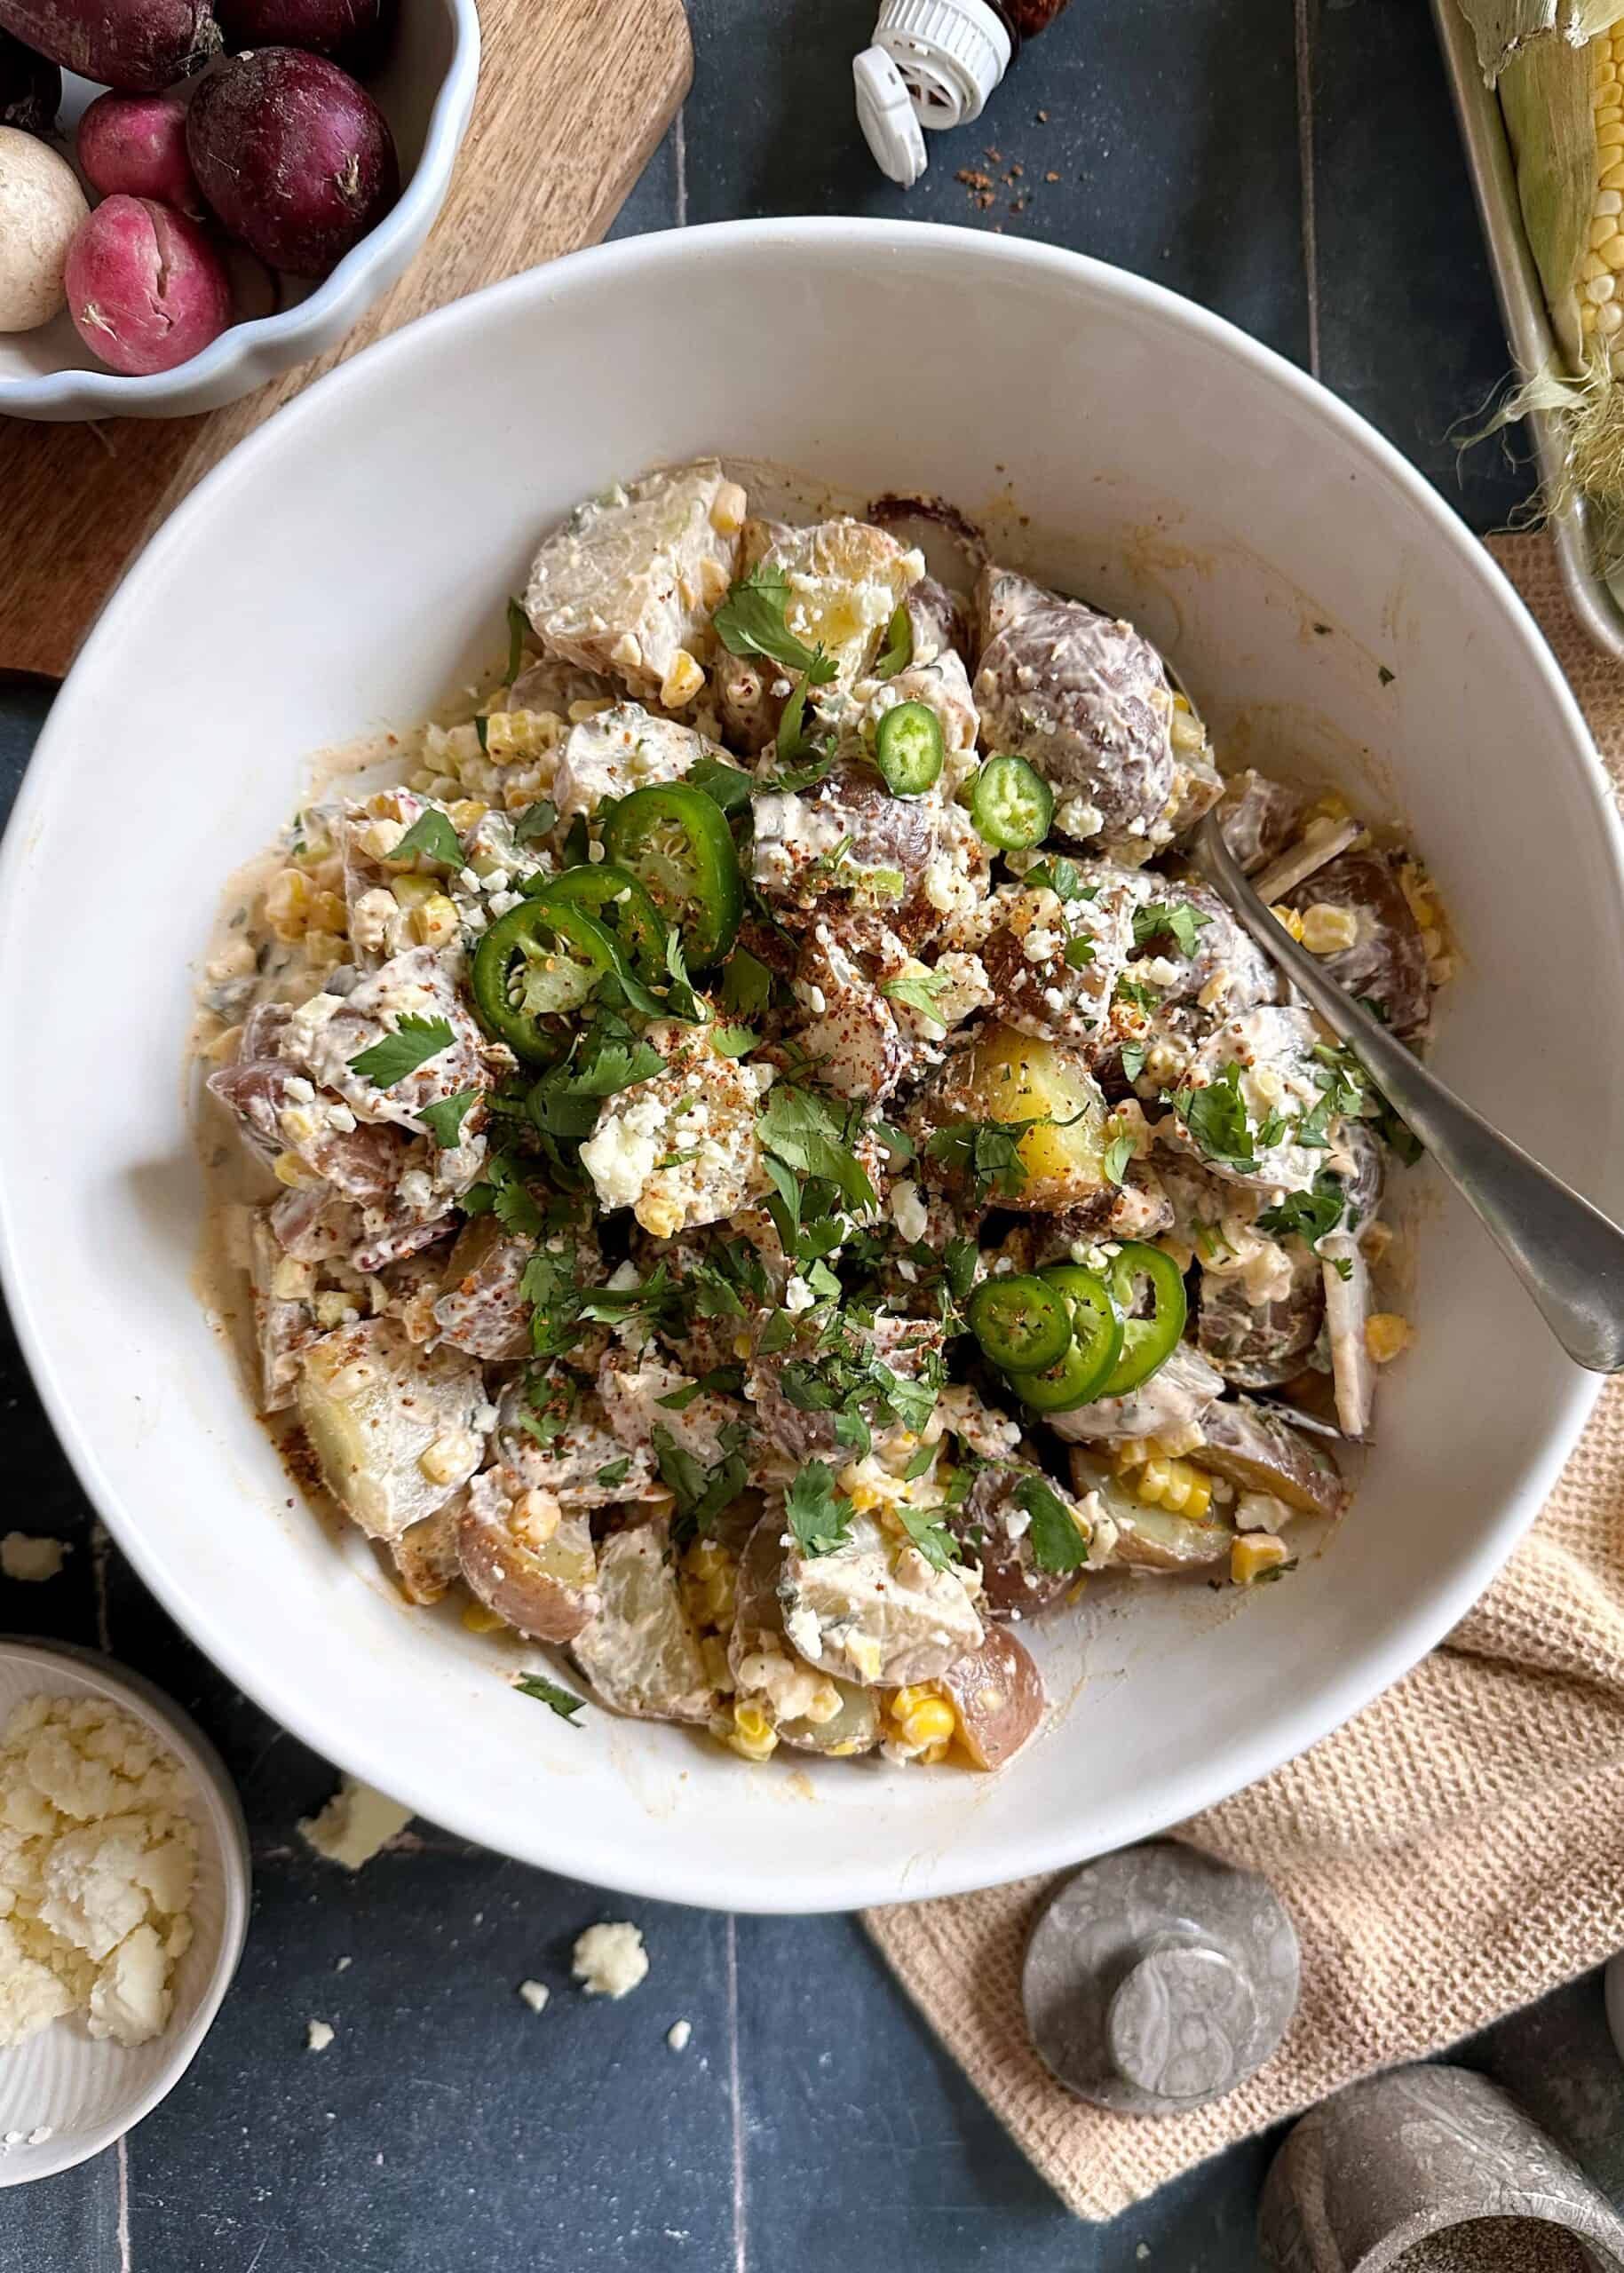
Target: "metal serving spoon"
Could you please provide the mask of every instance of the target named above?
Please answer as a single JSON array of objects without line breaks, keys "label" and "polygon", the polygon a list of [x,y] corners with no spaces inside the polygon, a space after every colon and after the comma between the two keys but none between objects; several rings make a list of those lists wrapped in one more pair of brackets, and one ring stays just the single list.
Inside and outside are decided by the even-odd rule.
[{"label": "metal serving spoon", "polygon": [[1208,815],[1195,835],[1197,863],[1254,941],[1283,970],[1339,1041],[1349,1045],[1424,1148],[1467,1201],[1513,1267],[1564,1349],[1580,1366],[1600,1374],[1624,1371],[1624,1232],[1462,1102],[1293,940],[1253,889],[1227,845],[1215,815]]}]

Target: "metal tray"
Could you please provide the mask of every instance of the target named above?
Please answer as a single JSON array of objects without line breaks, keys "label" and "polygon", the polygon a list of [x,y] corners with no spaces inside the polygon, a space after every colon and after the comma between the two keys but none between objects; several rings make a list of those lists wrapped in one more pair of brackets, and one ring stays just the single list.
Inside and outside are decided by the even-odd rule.
[{"label": "metal tray", "polygon": [[[1472,33],[1455,0],[1431,1],[1514,366],[1527,376],[1559,359],[1535,264],[1524,230],[1509,143],[1497,97],[1484,84]],[[1550,521],[1550,531],[1565,583],[1575,614],[1595,645],[1624,661],[1624,609],[1603,574],[1595,551],[1593,529],[1582,504]],[[1526,415],[1541,480],[1549,486],[1561,474],[1566,440],[1558,416],[1536,410]]]}]

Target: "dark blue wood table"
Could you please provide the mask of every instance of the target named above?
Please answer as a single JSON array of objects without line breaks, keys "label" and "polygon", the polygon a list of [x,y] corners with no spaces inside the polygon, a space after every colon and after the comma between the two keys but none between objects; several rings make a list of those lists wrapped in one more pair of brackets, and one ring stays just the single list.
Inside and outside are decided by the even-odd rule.
[{"label": "dark blue wood table", "polygon": [[[0,1581],[0,1628],[99,1643],[162,1684],[203,1722],[237,1776],[254,1838],[254,1923],[238,1982],[190,2075],[124,2145],[54,2181],[0,2194],[0,2267],[19,2273],[313,2273],[321,2267],[606,2273],[671,2266],[707,2273],[946,2273],[1018,2263],[1027,2273],[1236,2273],[1256,2263],[1252,2214],[1270,2142],[1239,2148],[1103,2229],[1079,2227],[1030,2171],[899,1994],[852,1920],[762,1921],[626,1902],[523,1868],[421,1825],[354,1879],[313,1857],[294,1828],[330,1791],[333,1773],[231,1688],[161,1612],[90,1517],[7,1335],[0,1348],[9,1496],[0,1527],[58,1534],[74,1547],[62,1576],[43,1587]],[[1320,376],[1384,430],[1480,531],[1501,525],[1526,493],[1524,475],[1494,447],[1457,461],[1449,432],[1500,377],[1504,351],[1422,0],[1078,0],[1056,30],[1029,47],[976,128],[931,141],[931,171],[907,197],[875,172],[854,128],[849,60],[873,22],[866,0],[691,0],[698,59],[691,99],[622,217],[618,234],[737,216],[809,211],[899,213],[1066,243],[1143,273],[1218,310]],[[1616,2196],[1624,2193],[1624,2094],[1592,1978],[1493,2029],[1466,2054],[1519,2091]],[[622,2003],[588,2002],[568,1985],[568,1947],[585,1924],[622,1915],[644,1927],[653,1963],[648,1982]],[[49,696],[48,687],[0,684],[0,780],[9,804]],[[533,1976],[554,1991],[539,2018],[515,1994]],[[305,2048],[310,2017],[337,2029],[326,2052]],[[663,2037],[679,2017],[693,2025],[681,2055]]]}]

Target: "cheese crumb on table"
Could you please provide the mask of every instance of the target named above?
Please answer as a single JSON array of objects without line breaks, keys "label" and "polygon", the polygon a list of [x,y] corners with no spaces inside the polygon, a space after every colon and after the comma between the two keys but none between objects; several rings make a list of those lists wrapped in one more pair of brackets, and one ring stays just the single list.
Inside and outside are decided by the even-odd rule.
[{"label": "cheese crumb on table", "polygon": [[16,1705],[0,1738],[0,2047],[19,2044],[59,2016],[83,2012],[90,2035],[136,2047],[159,2033],[170,2016],[170,1971],[193,1938],[189,1908],[195,1874],[196,1830],[186,1810],[192,1792],[186,1771],[136,1716],[104,1699],[36,1695]]},{"label": "cheese crumb on table", "polygon": [[665,2040],[671,2050],[679,2053],[686,2049],[692,2035],[692,2024],[685,2018],[676,2022],[667,2032]]},{"label": "cheese crumb on table", "polygon": [[344,1775],[337,1791],[315,1818],[300,1820],[297,1827],[308,1844],[321,1857],[357,1872],[410,1821],[413,1810],[357,1779]]},{"label": "cheese crumb on table", "polygon": [[327,2048],[334,2040],[335,2030],[331,2024],[322,2019],[312,2018],[307,2022],[306,2047],[310,2052],[319,2052]]},{"label": "cheese crumb on table", "polygon": [[41,1583],[59,1574],[70,1546],[51,1537],[29,1535],[14,1530],[0,1537],[0,1573],[9,1580]]},{"label": "cheese crumb on table", "polygon": [[533,2013],[540,2014],[550,2000],[550,1991],[544,1984],[533,1979],[527,1979],[519,1984],[517,1993]]},{"label": "cheese crumb on table", "polygon": [[648,1974],[649,1963],[639,1928],[624,1921],[594,1925],[584,1931],[574,1944],[572,1970],[588,1995],[604,1995],[617,2000],[637,1987]]}]

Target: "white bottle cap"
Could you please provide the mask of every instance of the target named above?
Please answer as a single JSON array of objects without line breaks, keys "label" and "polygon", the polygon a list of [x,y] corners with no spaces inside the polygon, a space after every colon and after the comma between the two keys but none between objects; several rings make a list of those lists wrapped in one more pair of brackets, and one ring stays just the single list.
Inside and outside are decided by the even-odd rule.
[{"label": "white bottle cap", "polygon": [[907,189],[924,173],[928,162],[923,139],[908,89],[891,56],[878,45],[870,47],[852,59],[858,117],[872,154],[887,177]]},{"label": "white bottle cap", "polygon": [[883,0],[874,42],[891,58],[909,93],[915,115],[923,126],[933,129],[955,127],[976,120],[1009,66],[1013,53],[1011,38],[998,13],[983,0]]}]

